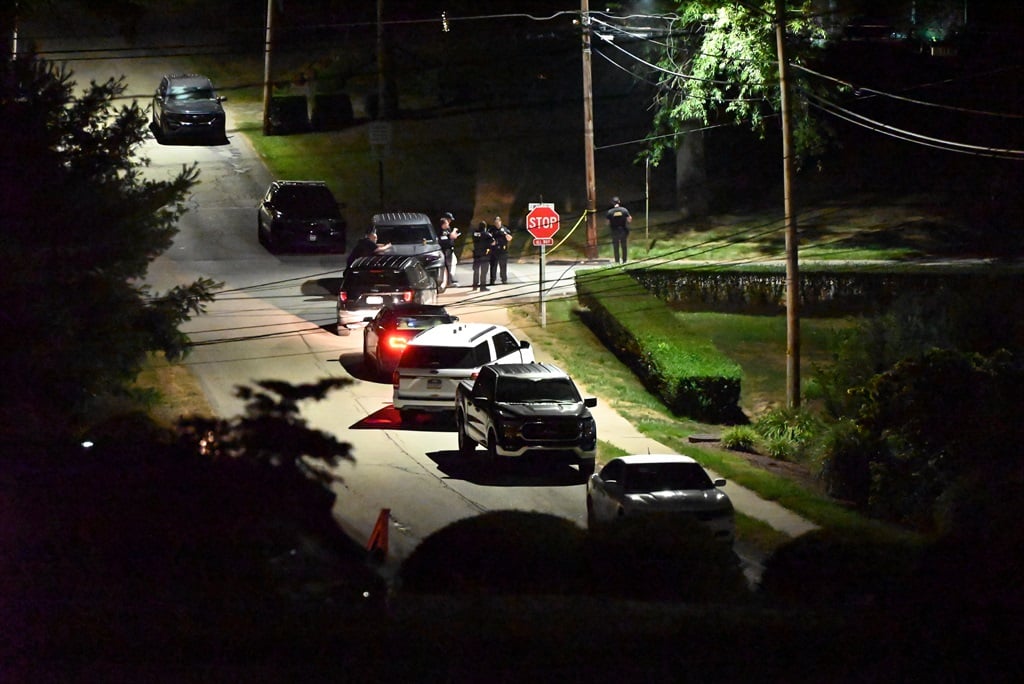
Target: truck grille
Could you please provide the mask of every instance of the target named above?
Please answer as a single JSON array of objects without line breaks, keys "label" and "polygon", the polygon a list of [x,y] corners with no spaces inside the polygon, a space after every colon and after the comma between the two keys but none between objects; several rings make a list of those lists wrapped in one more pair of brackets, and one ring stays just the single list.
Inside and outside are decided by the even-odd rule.
[{"label": "truck grille", "polygon": [[523,424],[522,431],[523,438],[530,441],[574,441],[578,439],[579,433],[579,423],[577,419],[570,420],[547,420]]}]

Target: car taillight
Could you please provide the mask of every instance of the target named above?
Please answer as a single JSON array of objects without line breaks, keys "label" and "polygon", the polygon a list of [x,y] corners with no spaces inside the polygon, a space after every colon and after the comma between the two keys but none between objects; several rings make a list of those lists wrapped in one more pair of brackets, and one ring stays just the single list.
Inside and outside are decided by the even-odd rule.
[{"label": "car taillight", "polygon": [[386,338],[385,344],[389,349],[399,351],[403,349],[407,344],[407,338],[397,335],[393,335]]},{"label": "car taillight", "polygon": [[408,290],[403,292],[403,302],[412,302],[414,298],[414,291]]},{"label": "car taillight", "polygon": [[396,369],[393,373],[392,381],[394,389],[399,389],[400,378],[398,369]]},{"label": "car taillight", "polygon": [[347,293],[344,291],[340,291],[339,294],[339,301],[342,302],[346,302],[348,297],[347,298]]}]

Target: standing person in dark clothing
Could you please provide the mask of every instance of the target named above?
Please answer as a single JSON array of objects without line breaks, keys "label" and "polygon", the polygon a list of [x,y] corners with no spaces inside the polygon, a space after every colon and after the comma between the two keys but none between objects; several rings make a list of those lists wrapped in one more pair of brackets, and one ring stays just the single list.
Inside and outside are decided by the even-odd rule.
[{"label": "standing person in dark clothing", "polygon": [[391,248],[391,244],[381,244],[377,242],[377,234],[375,228],[370,228],[352,249],[347,258],[346,263],[346,268],[350,267],[353,262],[358,258],[378,254],[382,254]]},{"label": "standing person in dark clothing", "polygon": [[610,230],[614,253],[615,262],[620,264],[620,250],[621,252],[621,263],[625,264],[627,260],[627,245],[629,230],[629,224],[632,219],[629,210],[622,206],[618,197],[612,197],[612,206],[606,214]]},{"label": "standing person in dark clothing", "polygon": [[487,291],[487,280],[490,261],[490,253],[494,245],[494,240],[486,222],[482,220],[472,234],[473,244],[473,290]]},{"label": "standing person in dark clothing", "polygon": [[449,283],[454,286],[459,285],[454,276],[456,262],[454,252],[454,245],[455,241],[461,234],[454,225],[454,216],[449,212],[447,212],[439,218],[440,230],[438,241],[443,255]]},{"label": "standing person in dark clothing", "polygon": [[508,266],[508,250],[512,237],[511,231],[503,224],[500,216],[496,216],[490,229],[495,241],[495,245],[490,262],[489,284],[494,285],[499,273],[502,284],[506,284],[508,280],[507,270]]}]

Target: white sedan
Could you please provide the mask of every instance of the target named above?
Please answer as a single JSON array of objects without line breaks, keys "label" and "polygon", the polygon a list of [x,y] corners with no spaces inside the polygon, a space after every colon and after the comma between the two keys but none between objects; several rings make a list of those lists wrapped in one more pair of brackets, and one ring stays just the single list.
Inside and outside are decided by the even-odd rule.
[{"label": "white sedan", "polygon": [[653,513],[675,513],[691,516],[708,526],[719,540],[731,542],[734,537],[734,509],[729,497],[719,489],[726,484],[724,479],[712,480],[700,464],[691,457],[673,454],[658,455],[633,455],[614,458],[587,480],[587,501],[588,525],[616,520],[621,517]]}]

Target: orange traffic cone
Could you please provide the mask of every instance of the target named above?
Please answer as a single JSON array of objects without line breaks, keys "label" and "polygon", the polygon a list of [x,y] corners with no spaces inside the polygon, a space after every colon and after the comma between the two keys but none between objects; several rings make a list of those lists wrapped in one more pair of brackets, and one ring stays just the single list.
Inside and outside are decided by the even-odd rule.
[{"label": "orange traffic cone", "polygon": [[385,508],[381,510],[376,523],[367,544],[367,549],[371,559],[382,563],[387,558],[389,541],[388,540],[388,531],[390,516],[390,509]]}]

